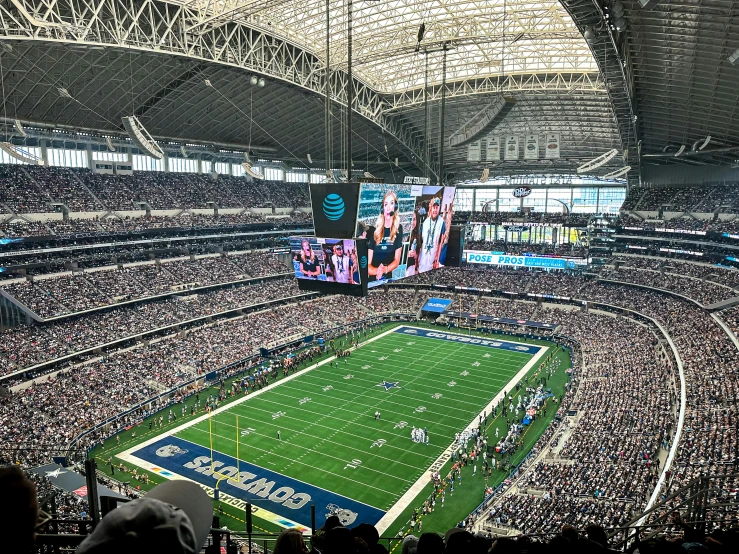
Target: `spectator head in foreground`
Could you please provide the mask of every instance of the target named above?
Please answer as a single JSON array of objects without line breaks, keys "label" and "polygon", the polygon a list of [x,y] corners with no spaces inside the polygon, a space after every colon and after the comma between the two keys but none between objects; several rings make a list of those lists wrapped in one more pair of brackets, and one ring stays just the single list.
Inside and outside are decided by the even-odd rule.
[{"label": "spectator head in foreground", "polygon": [[125,504],[107,514],[88,538],[83,541],[77,550],[77,554],[162,554],[198,554],[206,542],[212,522],[213,510],[210,498],[201,487],[192,482],[181,480],[164,482],[153,489],[144,497]]},{"label": "spectator head in foreground", "polygon": [[302,533],[296,529],[286,529],[279,535],[275,544],[274,554],[307,554],[309,550],[306,545]]},{"label": "spectator head in foreground", "polygon": [[35,541],[35,528],[39,513],[39,508],[36,487],[17,466],[0,467],[0,518],[0,533],[6,546],[13,552],[29,552]]}]

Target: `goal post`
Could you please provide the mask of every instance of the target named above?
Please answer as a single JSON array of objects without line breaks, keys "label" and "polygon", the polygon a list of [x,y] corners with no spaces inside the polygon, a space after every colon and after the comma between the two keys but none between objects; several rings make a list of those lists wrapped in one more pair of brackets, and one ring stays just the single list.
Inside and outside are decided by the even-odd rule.
[{"label": "goal post", "polygon": [[[229,474],[223,473],[216,468],[214,462],[214,443],[215,437],[222,436],[217,434],[218,425],[212,412],[208,416],[209,425],[210,453],[210,469],[212,474],[217,480],[215,489],[218,490],[219,485],[222,480],[226,480],[238,483],[240,480],[239,438],[239,416],[235,414],[235,435],[236,453],[235,457],[236,463],[236,470],[235,474]],[[232,427],[229,424],[226,428]]]}]

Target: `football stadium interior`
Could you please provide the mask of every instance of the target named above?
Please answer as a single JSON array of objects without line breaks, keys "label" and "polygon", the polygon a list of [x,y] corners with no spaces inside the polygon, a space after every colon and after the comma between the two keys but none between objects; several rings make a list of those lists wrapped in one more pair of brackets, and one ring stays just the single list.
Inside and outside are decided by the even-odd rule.
[{"label": "football stadium interior", "polygon": [[731,0],[1,0],[0,10],[0,553],[411,554],[514,552],[738,552],[739,521],[739,1]]}]

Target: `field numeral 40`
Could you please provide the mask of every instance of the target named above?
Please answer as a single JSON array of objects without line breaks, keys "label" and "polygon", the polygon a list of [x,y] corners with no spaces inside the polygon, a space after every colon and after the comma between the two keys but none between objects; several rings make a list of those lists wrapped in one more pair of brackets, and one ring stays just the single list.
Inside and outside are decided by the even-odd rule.
[{"label": "field numeral 40", "polygon": [[350,461],[352,462],[348,462],[344,469],[355,469],[362,464],[361,460],[357,459],[354,459]]}]

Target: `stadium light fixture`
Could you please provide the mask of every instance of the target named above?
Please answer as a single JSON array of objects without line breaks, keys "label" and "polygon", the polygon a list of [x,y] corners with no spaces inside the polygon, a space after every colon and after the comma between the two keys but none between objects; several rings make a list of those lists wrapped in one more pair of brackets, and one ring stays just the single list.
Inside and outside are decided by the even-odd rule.
[{"label": "stadium light fixture", "polygon": [[728,57],[728,61],[733,65],[737,65],[738,62],[739,64],[739,48],[738,48]]},{"label": "stadium light fixture", "polygon": [[699,146],[699,150],[702,150],[707,147],[711,140],[711,135],[708,135],[703,143]]},{"label": "stadium light fixture", "polygon": [[642,8],[649,9],[654,9],[659,4],[660,0],[639,0],[639,3]]},{"label": "stadium light fixture", "polygon": [[127,116],[122,118],[123,124],[132,141],[141,149],[150,156],[156,159],[162,159],[164,155],[162,150],[153,138],[143,126],[136,116]]},{"label": "stadium light fixture", "polygon": [[180,147],[180,151],[183,157],[186,158],[188,157],[188,154],[184,146],[185,145],[181,145]]},{"label": "stadium light fixture", "polygon": [[616,149],[612,149],[594,159],[587,162],[583,164],[577,168],[577,173],[582,173],[586,172],[591,171],[598,168],[607,163],[616,156],[620,152]]},{"label": "stadium light fixture", "polygon": [[307,156],[308,161],[311,165],[313,163],[312,158],[310,153],[308,153]]},{"label": "stadium light fixture", "polygon": [[674,155],[674,157],[678,157],[685,151],[686,147],[686,145],[684,144],[682,145],[681,145],[679,149]]},{"label": "stadium light fixture", "polygon": [[25,138],[28,136],[22,125],[18,119],[14,120],[14,125],[16,129],[21,136]]},{"label": "stadium light fixture", "polygon": [[606,179],[614,179],[620,177],[624,175],[630,171],[631,167],[632,166],[626,166],[619,169],[606,174],[601,178]]},{"label": "stadium light fixture", "polygon": [[488,180],[489,174],[489,168],[485,167],[487,168],[484,168],[483,172],[479,180],[482,183],[486,182]]},{"label": "stadium light fixture", "polygon": [[259,78],[257,83],[260,88],[262,88],[264,87],[266,82],[264,78]]},{"label": "stadium light fixture", "polygon": [[110,137],[106,137],[106,143],[107,147],[110,152],[115,152],[115,148]]},{"label": "stadium light fixture", "polygon": [[257,85],[258,79],[256,76],[251,76],[250,79],[250,84],[254,86],[255,85]]},{"label": "stadium light fixture", "polygon": [[264,175],[259,173],[255,171],[251,165],[251,164],[245,162],[241,164],[243,169],[247,174],[248,175],[255,179],[263,180],[265,178]]}]

